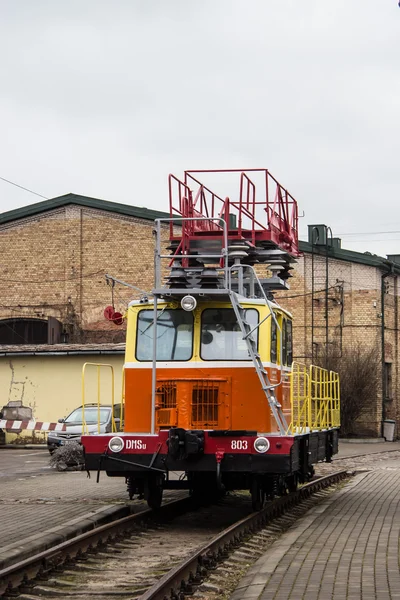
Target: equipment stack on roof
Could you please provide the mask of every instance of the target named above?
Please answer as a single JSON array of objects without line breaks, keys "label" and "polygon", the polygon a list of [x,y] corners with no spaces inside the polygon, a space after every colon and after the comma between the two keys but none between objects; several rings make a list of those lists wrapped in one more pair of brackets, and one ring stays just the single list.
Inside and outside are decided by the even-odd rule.
[{"label": "equipment stack on roof", "polygon": [[[182,182],[171,174],[169,178],[170,237],[173,260],[170,264],[171,272],[167,284],[170,289],[169,295],[181,295],[183,289],[192,288],[202,290],[229,289],[230,282],[241,295],[254,296],[252,270],[242,266],[266,265],[272,274],[263,284],[267,290],[288,289],[287,282],[292,266],[299,254],[298,245],[298,215],[297,202],[266,169],[251,169],[246,171],[236,170],[214,171],[186,171]],[[217,175],[236,180],[236,197],[232,200],[228,197],[222,198],[198,180],[200,176],[216,177]],[[156,293],[160,293],[160,261],[171,256],[161,255],[161,235],[158,235],[156,262]],[[181,224],[181,232],[177,236],[175,224]]]}]

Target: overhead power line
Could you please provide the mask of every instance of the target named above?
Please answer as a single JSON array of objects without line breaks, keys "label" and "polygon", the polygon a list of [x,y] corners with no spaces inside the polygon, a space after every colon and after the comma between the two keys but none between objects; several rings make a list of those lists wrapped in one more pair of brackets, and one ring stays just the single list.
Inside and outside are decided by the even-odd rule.
[{"label": "overhead power line", "polygon": [[346,240],[346,243],[353,244],[360,243],[367,244],[378,243],[385,242],[383,243],[395,241],[400,241],[400,238],[378,238],[380,239],[375,239],[355,240]]},{"label": "overhead power line", "polygon": [[337,235],[345,236],[360,235],[377,235],[396,234],[400,233],[400,230],[394,230],[390,231],[376,231],[362,232],[342,233],[338,233]]},{"label": "overhead power line", "polygon": [[0,273],[0,282],[3,283],[38,284],[57,283],[63,283],[73,281],[77,281],[81,279],[90,278],[97,276],[100,274],[104,274],[104,270],[99,270],[94,272],[83,274],[78,274],[75,276],[69,278],[55,279],[47,279],[33,280],[21,279],[23,280],[17,279],[3,279]]},{"label": "overhead power line", "polygon": [[30,193],[40,197],[44,199],[48,199],[48,198],[38,193],[27,188],[9,180],[5,178],[0,176],[0,180],[1,180],[9,184],[24,190]]},{"label": "overhead power line", "polygon": [[276,301],[277,300],[285,299],[290,299],[295,298],[318,294],[324,292],[340,287],[340,283],[335,283],[337,284],[332,285],[327,288],[324,288],[304,293],[297,294],[289,296],[283,295],[285,296],[275,296]]}]

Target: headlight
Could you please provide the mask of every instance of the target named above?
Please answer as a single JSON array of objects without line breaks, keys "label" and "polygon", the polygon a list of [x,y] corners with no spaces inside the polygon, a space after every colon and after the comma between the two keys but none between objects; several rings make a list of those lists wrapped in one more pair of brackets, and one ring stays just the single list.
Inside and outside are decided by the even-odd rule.
[{"label": "headlight", "polygon": [[181,303],[181,307],[186,311],[192,311],[196,308],[197,304],[197,303],[196,299],[192,296],[191,295],[187,295],[182,298]]},{"label": "headlight", "polygon": [[111,451],[117,453],[115,452],[120,452],[124,447],[124,441],[119,437],[113,437],[109,442],[108,446]]},{"label": "headlight", "polygon": [[267,438],[263,437],[259,437],[254,441],[254,446],[255,450],[259,453],[265,453],[269,450],[270,446],[269,440]]}]

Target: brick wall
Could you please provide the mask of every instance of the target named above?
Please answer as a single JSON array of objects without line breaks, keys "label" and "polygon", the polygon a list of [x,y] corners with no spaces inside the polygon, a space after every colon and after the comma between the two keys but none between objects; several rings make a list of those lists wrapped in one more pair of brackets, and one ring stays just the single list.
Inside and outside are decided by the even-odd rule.
[{"label": "brick wall", "polygon": [[385,344],[384,361],[391,367],[391,389],[384,403],[384,415],[382,409],[382,335],[381,270],[375,267],[329,258],[327,273],[325,256],[304,254],[297,263],[289,292],[281,292],[276,295],[282,305],[293,313],[294,321],[294,335],[295,359],[304,362],[321,362],[326,352],[327,342],[331,352],[341,353],[342,349],[355,349],[359,343],[375,352],[378,369],[378,393],[375,401],[357,422],[356,429],[359,434],[380,436],[382,417],[398,420],[400,416],[400,406],[399,397],[400,387],[398,367],[398,286],[397,277],[391,275],[385,279],[386,287],[384,302],[385,330]]},{"label": "brick wall", "polygon": [[[43,318],[54,317],[60,321],[69,335],[69,342],[116,342],[125,340],[124,326],[117,326],[106,320],[103,315],[104,308],[111,303],[111,287],[106,284],[105,273],[135,285],[148,292],[153,286],[154,241],[152,233],[154,222],[74,205],[68,205],[63,208],[41,214],[37,217],[23,219],[0,227],[0,269],[2,284],[0,319],[22,317]],[[140,297],[140,293],[117,284],[114,289],[115,309],[122,313],[131,299]]]},{"label": "brick wall", "polygon": [[[107,285],[104,275],[109,274],[150,292],[154,283],[154,242],[152,221],[73,204],[0,226],[0,277],[2,284],[0,307],[0,319],[23,317],[44,318],[55,317],[69,335],[69,342],[123,342],[125,337],[125,325],[118,326],[104,319],[104,308],[111,304],[111,287]],[[299,260],[293,272],[290,291],[276,293],[276,299],[294,315],[295,359],[303,361],[317,360],[325,353],[326,341],[336,348],[353,347],[360,339],[365,346],[375,348],[379,369],[382,363],[381,344],[382,319],[381,292],[381,271],[375,267],[330,258],[327,281],[325,256],[305,254]],[[388,276],[385,298],[385,362],[391,364],[392,394],[385,404],[385,417],[400,420],[398,334],[398,284],[396,276]],[[358,425],[361,433],[379,435],[382,416],[382,374],[379,370],[379,392],[375,404],[371,406]],[[117,284],[114,289],[114,308],[122,313],[131,299],[140,297],[140,293]],[[169,232],[165,229],[165,241]]]}]

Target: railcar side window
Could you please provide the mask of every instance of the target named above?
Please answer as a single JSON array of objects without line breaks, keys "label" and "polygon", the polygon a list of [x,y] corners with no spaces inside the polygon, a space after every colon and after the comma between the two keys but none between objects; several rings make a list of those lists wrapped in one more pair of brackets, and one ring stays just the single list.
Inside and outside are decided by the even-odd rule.
[{"label": "railcar side window", "polygon": [[[158,311],[157,328],[157,342],[156,359],[162,361],[180,361],[191,360],[193,349],[193,314],[180,309],[172,310],[163,310]],[[151,361],[153,357],[154,315],[153,310],[143,310],[138,313],[136,344],[136,359],[139,361]]]},{"label": "railcar side window", "polygon": [[271,319],[271,339],[270,354],[270,358],[272,363],[276,363],[277,361],[277,326],[275,321],[271,316],[270,321]]},{"label": "railcar side window", "polygon": [[[207,309],[202,312],[201,331],[201,358],[204,360],[250,360],[246,342],[242,339],[243,337],[233,309]],[[257,309],[246,309],[244,319],[252,327],[256,326],[259,319],[259,315]],[[252,334],[258,345],[258,329]]]},{"label": "railcar side window", "polygon": [[287,320],[286,331],[286,338],[287,360],[287,365],[291,367],[293,360],[293,353],[292,332],[292,322],[291,320]]},{"label": "railcar side window", "polygon": [[286,328],[287,323],[286,319],[282,319],[281,344],[282,342],[282,363],[283,365],[287,365],[287,326]]}]

